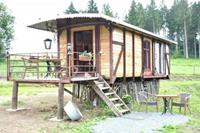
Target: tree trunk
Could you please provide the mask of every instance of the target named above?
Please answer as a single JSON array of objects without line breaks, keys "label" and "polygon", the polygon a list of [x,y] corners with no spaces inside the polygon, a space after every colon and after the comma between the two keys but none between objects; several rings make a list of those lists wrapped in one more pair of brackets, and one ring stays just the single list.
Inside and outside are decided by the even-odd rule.
[{"label": "tree trunk", "polygon": [[185,50],[184,48],[185,52],[185,58],[188,59],[188,48],[187,37],[187,33],[186,20],[184,20],[184,46]]},{"label": "tree trunk", "polygon": [[156,33],[155,28],[155,24],[153,19],[153,33]]},{"label": "tree trunk", "polygon": [[200,58],[200,37],[199,39],[199,60]]},{"label": "tree trunk", "polygon": [[175,46],[176,50],[177,55],[178,53],[178,45],[179,41],[178,38],[178,34],[176,34],[176,37],[177,45]]},{"label": "tree trunk", "polygon": [[197,57],[196,48],[197,50],[196,45],[196,39],[194,37],[194,56],[196,60]]}]

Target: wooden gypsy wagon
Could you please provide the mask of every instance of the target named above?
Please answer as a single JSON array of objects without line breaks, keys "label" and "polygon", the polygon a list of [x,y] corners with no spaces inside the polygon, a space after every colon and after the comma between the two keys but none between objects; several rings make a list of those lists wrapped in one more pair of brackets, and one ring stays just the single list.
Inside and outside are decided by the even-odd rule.
[{"label": "wooden gypsy wagon", "polygon": [[[63,116],[63,96],[64,90],[73,95],[73,98],[77,98],[82,100],[89,99],[95,103],[98,95],[111,108],[115,115],[120,116],[130,111],[121,99],[124,94],[128,94],[137,100],[137,93],[142,90],[152,93],[158,93],[159,81],[161,79],[168,79],[170,74],[169,49],[169,44],[176,44],[176,42],[164,38],[140,28],[102,14],[72,14],[58,17],[56,18],[42,21],[29,26],[29,27],[56,33],[57,35],[57,52],[53,53],[40,53],[18,54],[13,54],[8,57],[8,80],[14,81],[13,92],[12,108],[17,110],[17,91],[19,83],[46,83],[57,84],[59,85],[58,106],[58,117],[60,120]],[[69,84],[73,82],[73,92],[64,88],[64,84]],[[20,66],[19,60],[23,62]]]}]

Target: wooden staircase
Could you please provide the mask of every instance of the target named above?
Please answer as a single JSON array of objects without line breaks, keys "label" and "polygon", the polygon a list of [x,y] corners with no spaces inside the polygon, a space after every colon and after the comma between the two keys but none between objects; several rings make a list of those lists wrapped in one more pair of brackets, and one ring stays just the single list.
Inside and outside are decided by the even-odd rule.
[{"label": "wooden staircase", "polygon": [[101,76],[98,80],[94,80],[94,84],[95,84],[94,90],[105,102],[111,109],[116,116],[121,116],[127,113],[130,113],[130,109],[129,108],[123,101],[110,86]]}]

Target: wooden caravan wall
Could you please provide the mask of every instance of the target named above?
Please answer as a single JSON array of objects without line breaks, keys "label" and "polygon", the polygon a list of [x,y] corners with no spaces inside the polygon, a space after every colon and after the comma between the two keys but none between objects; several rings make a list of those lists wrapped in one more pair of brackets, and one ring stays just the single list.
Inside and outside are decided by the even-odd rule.
[{"label": "wooden caravan wall", "polygon": [[155,66],[155,73],[153,74],[158,75],[169,75],[169,69],[168,71],[169,67],[169,45],[166,44],[161,42],[155,42],[154,45],[155,50],[154,54]]},{"label": "wooden caravan wall", "polygon": [[101,68],[100,66],[101,70],[101,75],[102,75],[107,78],[111,77],[110,76],[110,56],[108,55],[110,55],[109,51],[110,53],[109,37],[110,36],[109,33],[108,29],[104,26],[102,26],[104,25],[100,26],[100,51],[102,52],[101,57]]},{"label": "wooden caravan wall", "polygon": [[64,32],[63,30],[59,37],[59,43],[60,47],[59,45],[60,51],[59,49],[60,53],[60,58],[62,59],[61,64],[61,65],[65,65],[66,63],[66,57],[67,59],[66,55],[67,51],[66,52],[67,38],[67,33],[65,29]]},{"label": "wooden caravan wall", "polygon": [[168,69],[170,69],[170,65],[169,54],[169,45],[166,45],[166,59],[165,57],[166,61],[166,75],[169,75],[170,74],[170,70]]},{"label": "wooden caravan wall", "polygon": [[135,54],[134,52],[135,62],[135,77],[140,77],[141,76],[142,68],[142,40],[140,35],[136,34],[133,36],[135,37],[134,40],[135,49],[134,50]]},{"label": "wooden caravan wall", "polygon": [[126,30],[126,77],[132,77],[133,75],[133,70],[134,72],[133,67],[133,47],[132,44],[133,46],[133,42],[132,33],[131,32],[127,32]]},{"label": "wooden caravan wall", "polygon": [[114,28],[113,30],[113,34],[112,37],[113,35],[112,41],[113,39],[113,57],[112,55],[113,59],[113,66],[114,76],[119,77],[123,77],[123,45],[124,47],[123,40],[123,30],[118,28]]}]

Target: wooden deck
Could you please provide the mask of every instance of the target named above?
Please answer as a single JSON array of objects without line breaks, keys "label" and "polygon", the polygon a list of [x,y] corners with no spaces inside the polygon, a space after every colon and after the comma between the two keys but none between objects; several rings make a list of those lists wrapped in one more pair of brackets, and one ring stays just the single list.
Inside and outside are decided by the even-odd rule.
[{"label": "wooden deck", "polygon": [[42,83],[47,84],[57,84],[59,83],[68,84],[72,82],[76,82],[87,81],[97,80],[99,78],[97,77],[74,77],[70,79],[69,78],[65,79],[57,79],[59,78],[52,79],[46,78],[48,79],[24,79],[12,80],[17,82],[20,83],[29,83],[44,84]]},{"label": "wooden deck", "polygon": [[62,83],[66,84],[70,83],[70,80],[68,79],[51,79],[53,80],[45,79],[40,79],[36,80],[26,79],[19,79],[14,81],[17,81],[15,82],[22,83],[30,83],[43,84],[43,83],[46,84],[55,84]]}]

